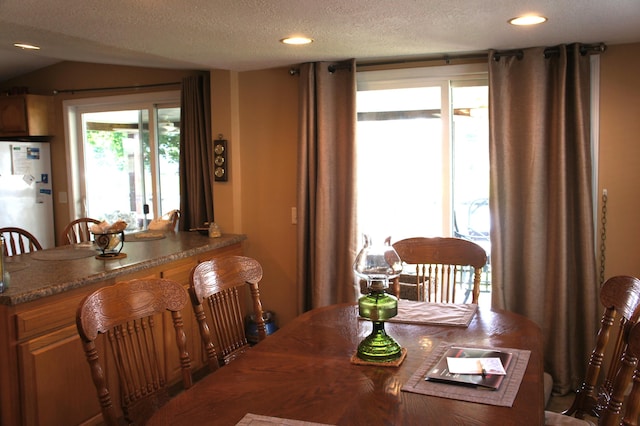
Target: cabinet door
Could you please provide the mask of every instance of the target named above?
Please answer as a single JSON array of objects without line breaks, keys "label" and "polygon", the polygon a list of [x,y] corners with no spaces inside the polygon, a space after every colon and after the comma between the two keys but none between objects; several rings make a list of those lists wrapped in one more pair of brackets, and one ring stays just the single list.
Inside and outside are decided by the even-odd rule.
[{"label": "cabinet door", "polygon": [[[100,415],[100,409],[96,392],[76,327],[74,324],[52,333],[20,344],[18,348],[21,372],[23,377],[22,398],[24,403],[22,409],[24,425],[67,425],[78,424]],[[100,356],[104,358],[104,350]]]},{"label": "cabinet door", "polygon": [[5,135],[27,135],[28,129],[26,99],[21,96],[12,96],[0,98],[0,134]]},{"label": "cabinet door", "polygon": [[0,97],[0,136],[10,137],[13,136],[49,136],[51,125],[52,97],[48,96],[26,94],[28,95],[20,95]]}]

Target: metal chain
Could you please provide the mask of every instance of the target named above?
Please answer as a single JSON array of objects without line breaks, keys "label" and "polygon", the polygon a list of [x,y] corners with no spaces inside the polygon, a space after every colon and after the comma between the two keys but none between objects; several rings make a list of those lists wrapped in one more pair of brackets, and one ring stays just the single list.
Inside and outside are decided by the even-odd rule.
[{"label": "metal chain", "polygon": [[601,225],[601,229],[600,260],[600,286],[604,283],[605,272],[606,250],[606,236],[607,214],[607,190],[604,188],[602,196]]}]

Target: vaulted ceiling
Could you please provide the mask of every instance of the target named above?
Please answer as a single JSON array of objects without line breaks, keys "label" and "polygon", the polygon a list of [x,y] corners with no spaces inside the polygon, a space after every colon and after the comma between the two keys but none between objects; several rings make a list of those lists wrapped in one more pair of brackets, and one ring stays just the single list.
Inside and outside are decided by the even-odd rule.
[{"label": "vaulted ceiling", "polygon": [[[410,59],[446,54],[458,54],[485,51],[490,48],[507,49],[576,42],[616,44],[640,41],[640,0],[585,0],[569,1],[547,0],[421,0],[152,0],[115,0],[105,1],[67,0],[1,0],[0,5],[0,82],[61,61],[74,61],[178,69],[225,69],[243,71],[293,65],[301,62],[355,58],[359,61]],[[506,20],[516,16],[536,12],[549,18],[548,22],[539,26],[523,28],[509,25]],[[316,40],[308,46],[285,46],[278,41],[289,35],[306,35]],[[35,44],[42,48],[37,51],[23,50],[12,47],[15,42]]]}]

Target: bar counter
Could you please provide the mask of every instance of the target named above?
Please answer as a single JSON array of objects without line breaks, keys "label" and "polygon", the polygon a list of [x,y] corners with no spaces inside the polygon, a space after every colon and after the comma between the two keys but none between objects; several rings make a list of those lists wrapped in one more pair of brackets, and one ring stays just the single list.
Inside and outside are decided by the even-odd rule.
[{"label": "bar counter", "polygon": [[[75,321],[76,311],[81,301],[96,289],[122,281],[134,279],[164,278],[176,281],[188,288],[191,269],[200,262],[218,257],[243,254],[242,242],[247,238],[243,235],[225,234],[215,239],[195,232],[180,232],[163,235],[125,235],[120,257],[110,259],[96,258],[100,253],[89,243],[38,251],[5,258],[5,268],[10,274],[8,290],[0,294],[0,425],[61,425],[98,424],[101,420],[100,409],[87,362],[78,335]],[[197,325],[190,305],[182,313],[194,372],[204,366]],[[178,357],[167,356],[164,375],[171,384],[181,378]],[[157,318],[163,325],[157,338],[169,341],[172,331],[170,314]],[[108,368],[107,375],[112,376],[115,370]]]},{"label": "bar counter", "polygon": [[[63,246],[39,252],[34,252],[5,258],[5,267],[10,274],[9,288],[0,295],[0,305],[16,305],[107,280],[123,274],[128,274],[238,243],[246,239],[245,235],[225,234],[218,238],[210,238],[195,232],[179,232],[169,233],[164,238],[147,240],[126,236],[122,251],[127,256],[120,259],[96,259],[97,251],[91,248],[68,246]],[[78,258],[64,255],[71,250],[77,253],[88,251],[88,255]],[[57,259],[56,254],[61,255]]]}]

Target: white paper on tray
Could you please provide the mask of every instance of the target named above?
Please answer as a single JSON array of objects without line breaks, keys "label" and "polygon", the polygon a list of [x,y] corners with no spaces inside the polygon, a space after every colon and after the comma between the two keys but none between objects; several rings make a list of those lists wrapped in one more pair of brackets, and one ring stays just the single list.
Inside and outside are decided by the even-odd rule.
[{"label": "white paper on tray", "polygon": [[451,374],[482,374],[505,375],[506,373],[500,359],[496,357],[480,358],[461,358],[447,357],[447,363],[448,369]]}]

